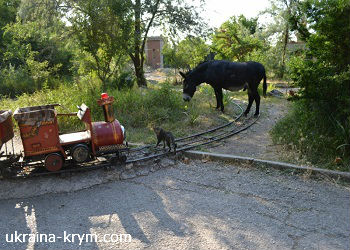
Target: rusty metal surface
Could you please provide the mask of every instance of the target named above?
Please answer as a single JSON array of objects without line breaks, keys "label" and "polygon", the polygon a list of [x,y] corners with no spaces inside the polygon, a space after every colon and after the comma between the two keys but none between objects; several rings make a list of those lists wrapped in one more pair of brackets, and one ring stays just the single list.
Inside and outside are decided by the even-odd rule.
[{"label": "rusty metal surface", "polygon": [[48,171],[53,172],[58,171],[63,167],[64,161],[62,156],[58,153],[50,153],[52,154],[47,155],[45,159],[45,167]]},{"label": "rusty metal surface", "polygon": [[33,125],[25,125],[21,124],[19,125],[24,151],[25,156],[31,156],[43,154],[60,151],[60,145],[59,140],[57,119],[55,117],[53,121],[42,122],[38,122]]},{"label": "rusty metal surface", "polygon": [[8,119],[8,117],[12,115],[12,111],[10,110],[0,110],[0,124],[6,120]]},{"label": "rusty metal surface", "polygon": [[0,149],[2,145],[2,144],[7,142],[13,138],[14,136],[13,126],[12,117],[12,111],[10,110],[1,110],[0,113]]},{"label": "rusty metal surface", "polygon": [[17,108],[14,113],[13,118],[17,121],[19,125],[34,125],[38,123],[39,122],[49,122],[53,121],[56,117],[57,113],[55,109],[54,108],[55,105],[46,105],[42,106],[38,106],[21,108]]},{"label": "rusty metal surface", "polygon": [[116,120],[112,122],[93,122],[92,125],[92,132],[93,144],[98,147],[110,145],[121,144],[123,143],[123,135],[121,127],[118,121]]}]

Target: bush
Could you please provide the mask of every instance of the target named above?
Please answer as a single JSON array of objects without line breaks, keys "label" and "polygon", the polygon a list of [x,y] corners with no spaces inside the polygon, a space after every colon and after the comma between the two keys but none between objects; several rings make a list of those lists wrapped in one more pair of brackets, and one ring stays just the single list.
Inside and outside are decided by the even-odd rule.
[{"label": "bush", "polygon": [[[275,141],[294,145],[299,151],[307,156],[312,163],[345,170],[345,163],[349,163],[350,153],[349,147],[350,143],[350,111],[349,107],[350,99],[350,51],[350,20],[348,16],[350,9],[349,1],[344,0],[332,1],[325,1],[308,0],[300,3],[299,9],[311,25],[313,32],[308,33],[303,30],[298,30],[305,35],[308,49],[304,55],[291,59],[288,65],[290,76],[296,86],[302,90],[298,94],[293,112],[280,122],[276,126],[272,132]],[[333,166],[334,158],[343,157],[343,165]],[[338,163],[342,160],[338,159]]]},{"label": "bush", "polygon": [[121,74],[114,79],[110,81],[110,83],[106,84],[111,87],[109,88],[114,88],[115,86],[118,90],[125,89],[132,89],[135,83],[135,78],[133,73],[131,72],[122,72]]},{"label": "bush", "polygon": [[25,68],[21,67],[17,69],[10,65],[8,68],[5,68],[0,71],[0,95],[5,95],[13,97],[22,93],[26,92],[31,93],[35,91],[36,89],[33,79],[28,75],[28,71]]},{"label": "bush", "polygon": [[316,103],[321,106],[325,114],[332,113],[337,119],[341,119],[341,122],[344,122],[350,114],[350,111],[348,107],[350,99],[350,66],[347,70],[339,71],[338,65],[333,65],[323,61],[306,60],[302,57],[296,57],[289,62],[290,74],[292,80],[295,86],[302,88],[300,93],[301,98],[309,100],[309,102]]},{"label": "bush", "polygon": [[176,92],[170,85],[164,84],[160,89],[146,90],[136,88],[120,90],[110,90],[109,93],[116,97],[116,106],[120,108],[116,111],[118,119],[127,125],[133,127],[146,127],[152,124],[159,124],[165,121],[168,122],[175,122],[177,118],[183,110],[183,103],[181,98],[181,94]]},{"label": "bush", "polygon": [[[278,122],[271,132],[274,143],[288,145],[290,148],[298,150],[301,155],[306,157],[307,160],[313,164],[322,166],[333,169],[348,171],[349,158],[348,151],[346,147],[350,127],[343,127],[331,114],[325,115],[318,105],[312,104],[303,100],[295,102],[292,110],[288,115]],[[335,164],[334,161],[336,157],[341,157],[343,160],[341,164]],[[350,120],[346,123],[349,124]]]},{"label": "bush", "polygon": [[[58,103],[63,105],[62,107],[58,107],[59,111],[66,114],[69,111],[73,112],[77,111],[77,105],[79,105],[83,102],[93,110],[99,111],[97,112],[92,112],[93,118],[95,120],[102,120],[103,116],[102,112],[99,112],[100,109],[97,104],[96,100],[100,98],[100,87],[94,79],[90,79],[83,82],[75,83],[71,84],[63,83],[56,89],[49,89],[45,88],[37,91],[32,94],[25,93],[17,97],[16,100],[8,98],[0,100],[0,109],[10,109],[13,111],[19,107],[33,106],[38,105]],[[63,132],[83,128],[82,124],[78,119],[66,118],[60,119],[60,127]]]}]

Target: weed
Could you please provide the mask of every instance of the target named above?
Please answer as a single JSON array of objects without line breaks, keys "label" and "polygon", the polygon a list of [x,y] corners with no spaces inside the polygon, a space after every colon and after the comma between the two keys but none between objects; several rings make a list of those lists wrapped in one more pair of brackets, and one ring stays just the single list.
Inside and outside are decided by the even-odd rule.
[{"label": "weed", "polygon": [[[344,171],[348,171],[349,157],[348,151],[346,151],[346,141],[348,134],[349,128],[346,129],[334,120],[331,115],[325,116],[319,109],[319,107],[315,107],[302,101],[299,101],[294,104],[292,111],[284,118],[278,122],[271,132],[274,143],[286,145],[290,150],[298,151],[301,156],[305,156],[311,163],[322,167]],[[342,160],[338,162],[334,162],[336,157],[340,157]]]},{"label": "weed", "polygon": [[[155,142],[155,137],[151,127],[155,125],[172,132],[176,137],[183,136],[209,128],[226,122],[235,117],[237,111],[234,106],[228,103],[225,115],[211,107],[210,109],[210,102],[215,100],[214,94],[210,86],[205,87],[204,91],[198,91],[191,102],[183,102],[181,90],[179,86],[173,86],[166,82],[144,89],[135,87],[131,89],[109,89],[108,94],[115,97],[114,110],[115,116],[126,128],[128,135],[128,140],[132,142],[152,143]],[[0,99],[0,109],[11,109],[13,112],[17,107],[22,107],[54,103],[58,103],[63,106],[57,107],[58,113],[77,112],[77,106],[85,103],[91,110],[93,122],[103,120],[103,113],[101,108],[97,105],[97,101],[100,97],[101,91],[101,87],[98,80],[91,77],[87,77],[73,83],[62,84],[56,89],[45,89],[37,91],[32,94],[23,94],[14,99],[6,98]],[[83,124],[75,117],[59,117],[60,132],[67,132],[79,130],[84,128]]]}]

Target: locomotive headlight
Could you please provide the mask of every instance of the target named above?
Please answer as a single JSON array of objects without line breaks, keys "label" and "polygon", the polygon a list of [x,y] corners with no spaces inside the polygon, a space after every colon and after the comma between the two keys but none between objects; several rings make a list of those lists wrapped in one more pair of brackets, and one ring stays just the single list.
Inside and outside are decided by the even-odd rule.
[{"label": "locomotive headlight", "polygon": [[120,125],[122,130],[124,141],[126,138],[126,132],[124,126]]}]

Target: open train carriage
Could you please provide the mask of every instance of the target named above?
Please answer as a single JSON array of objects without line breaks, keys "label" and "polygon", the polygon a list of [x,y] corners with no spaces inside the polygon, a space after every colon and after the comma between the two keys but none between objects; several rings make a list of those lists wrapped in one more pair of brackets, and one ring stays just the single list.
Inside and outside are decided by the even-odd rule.
[{"label": "open train carriage", "polygon": [[[12,111],[10,110],[0,110],[0,175],[3,176],[11,176],[12,174],[12,164],[16,162],[17,162],[20,157],[20,155],[15,155],[14,153],[13,142],[12,140],[14,136],[13,124],[12,119]],[[12,141],[12,150],[11,152],[7,145],[8,141]],[[4,151],[2,151],[3,147],[4,145]]]},{"label": "open train carriage", "polygon": [[[33,161],[44,160],[45,168],[50,171],[58,171],[63,167],[65,158],[66,160],[69,154],[76,162],[80,163],[85,161],[90,158],[91,150],[90,146],[91,144],[91,119],[89,110],[84,104],[82,109],[77,113],[62,114],[58,114],[54,107],[60,104],[51,104],[49,105],[35,106],[22,108],[18,108],[14,114],[14,118],[18,123],[24,151],[24,161]],[[77,115],[86,125],[87,130],[83,131],[59,135],[59,128],[57,120],[57,115]]]},{"label": "open train carriage", "polygon": [[24,161],[32,161],[45,160],[45,167],[50,171],[57,171],[63,167],[65,153],[59,142],[59,132],[57,120],[57,113],[54,107],[59,105],[57,104],[49,104],[51,105],[34,106],[30,107],[18,108],[14,113],[14,118],[18,124],[22,141],[24,157]]},{"label": "open train carriage", "polygon": [[57,119],[57,113],[55,109],[55,103],[54,105],[32,106],[33,107],[18,108],[14,113],[14,118],[18,124],[22,141],[24,152],[24,157],[28,158],[54,152],[59,152],[63,153],[59,141],[59,133]]},{"label": "open train carriage", "polygon": [[9,141],[14,137],[13,125],[12,118],[12,111],[10,110],[0,110],[0,152],[3,145]]}]

